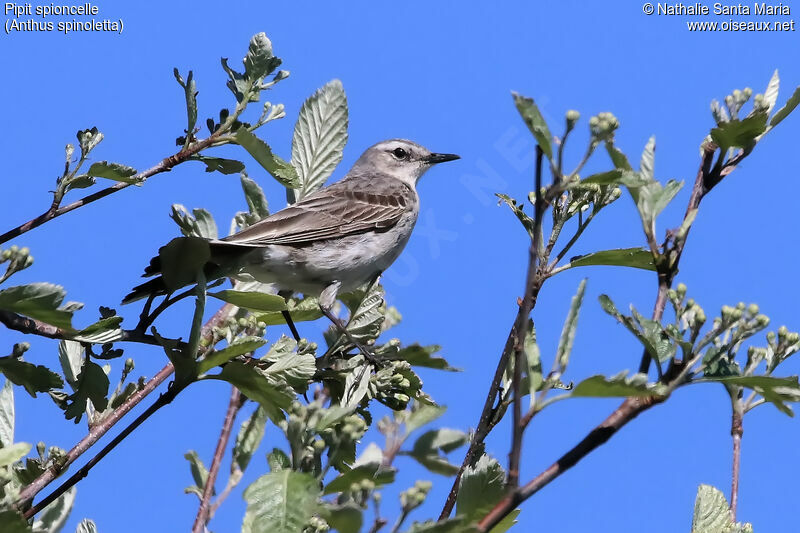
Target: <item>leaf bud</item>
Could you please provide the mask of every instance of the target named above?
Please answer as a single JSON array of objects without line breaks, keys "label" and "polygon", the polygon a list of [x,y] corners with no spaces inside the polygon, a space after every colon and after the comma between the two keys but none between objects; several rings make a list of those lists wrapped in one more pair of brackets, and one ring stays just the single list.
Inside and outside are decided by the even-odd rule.
[{"label": "leaf bud", "polygon": [[135,367],[134,360],[131,358],[127,358],[124,364],[124,370],[126,373],[130,373],[134,368]]},{"label": "leaf bud", "polygon": [[14,344],[12,352],[12,357],[17,358],[21,357],[24,353],[30,349],[30,344],[27,342],[22,342]]},{"label": "leaf bud", "polygon": [[676,291],[672,289],[669,289],[668,292],[668,298],[671,300],[676,300],[678,299]]},{"label": "leaf bud", "polygon": [[725,305],[721,307],[721,316],[724,322],[730,322],[734,320],[734,315],[735,309],[729,306]]},{"label": "leaf bud", "polygon": [[776,339],[776,336],[774,331],[771,331],[767,333],[767,339],[770,344],[774,344]]},{"label": "leaf bud", "polygon": [[748,315],[749,314],[753,316],[757,315],[759,312],[759,307],[756,303],[751,303],[747,308]]},{"label": "leaf bud", "polygon": [[243,328],[248,327],[248,320],[245,318],[239,318],[238,321],[238,326]]},{"label": "leaf bud", "polygon": [[7,249],[2,251],[2,254],[0,254],[0,260],[5,261],[9,260],[12,254],[11,250]]},{"label": "leaf bud", "polygon": [[761,327],[765,327],[769,324],[770,320],[769,317],[763,314],[758,314],[755,318],[757,324]]},{"label": "leaf bud", "polygon": [[791,345],[796,344],[799,340],[800,342],[800,334],[796,332],[791,332],[787,334],[786,339],[787,343]]},{"label": "leaf bud", "polygon": [[683,283],[679,283],[677,287],[676,286],[676,291],[681,299],[686,295],[687,290],[687,286]]},{"label": "leaf bud", "polygon": [[28,247],[24,247],[19,250],[19,254],[22,256],[26,256],[28,255],[30,251]]},{"label": "leaf bud", "polygon": [[784,326],[780,326],[780,327],[777,332],[779,341],[780,341],[784,340],[788,332],[788,329]]},{"label": "leaf bud", "polygon": [[374,489],[375,487],[375,483],[373,480],[369,479],[362,479],[360,483],[360,489],[369,491]]},{"label": "leaf bud", "polygon": [[695,310],[695,315],[694,319],[696,324],[701,325],[705,323],[706,319],[707,319],[703,309],[699,307],[698,307],[696,311]]},{"label": "leaf bud", "polygon": [[36,447],[38,455],[43,458],[45,454],[46,448],[46,446],[44,442],[41,441],[37,443]]},{"label": "leaf bud", "polygon": [[320,439],[316,439],[313,443],[313,447],[315,454],[319,454],[323,452],[326,446],[325,442],[324,441]]},{"label": "leaf bud", "polygon": [[14,254],[15,254],[19,251],[19,247],[17,245],[13,245],[8,249]]},{"label": "leaf bud", "polygon": [[736,306],[737,309],[743,311],[746,307],[745,303],[743,302],[738,302]]}]

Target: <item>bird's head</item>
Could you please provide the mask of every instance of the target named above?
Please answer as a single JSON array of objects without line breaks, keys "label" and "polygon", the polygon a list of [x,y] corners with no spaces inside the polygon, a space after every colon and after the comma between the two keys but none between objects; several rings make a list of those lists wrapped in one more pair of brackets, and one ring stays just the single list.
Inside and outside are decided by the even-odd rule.
[{"label": "bird's head", "polygon": [[434,153],[422,146],[411,141],[402,139],[392,139],[375,144],[364,152],[354,166],[354,170],[367,174],[376,172],[388,174],[408,184],[413,188],[421,176],[434,165],[443,162],[459,159],[459,156],[454,154]]}]

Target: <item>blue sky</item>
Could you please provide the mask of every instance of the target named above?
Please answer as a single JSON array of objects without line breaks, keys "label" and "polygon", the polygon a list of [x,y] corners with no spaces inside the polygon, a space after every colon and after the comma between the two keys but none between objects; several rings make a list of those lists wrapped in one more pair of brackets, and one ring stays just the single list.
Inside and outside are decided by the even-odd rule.
[{"label": "blue sky", "polygon": [[[333,77],[342,80],[350,105],[350,139],[334,179],[339,179],[365,148],[384,138],[407,137],[436,151],[460,153],[463,160],[434,169],[421,181],[422,211],[418,229],[403,255],[384,278],[389,301],[405,315],[395,334],[408,342],[437,343],[460,374],[422,373],[428,392],[450,409],[438,424],[463,430],[474,426],[521,293],[527,257],[526,235],[507,208],[498,207],[492,193],[501,191],[522,199],[532,187],[532,141],[509,98],[511,89],[533,97],[557,132],[567,109],[578,109],[584,118],[566,154],[571,162],[581,157],[589,116],[611,110],[621,121],[616,143],[635,161],[651,134],[657,138],[656,176],[693,181],[698,164],[698,145],[713,124],[708,103],[746,85],[761,93],[775,67],[781,71],[781,104],[799,83],[797,33],[687,32],[686,17],[643,15],[641,3],[411,1],[396,3],[184,2],[99,3],[99,18],[123,19],[124,33],[19,33],[1,36],[5,77],[0,89],[5,128],[0,150],[4,168],[0,229],[10,228],[46,210],[63,163],[63,147],[79,129],[97,126],[106,136],[94,157],[146,168],[172,152],[185,123],[182,92],[173,79],[172,68],[195,70],[201,121],[232,104],[218,57],[230,57],[237,65],[252,34],[265,31],[291,74],[268,98],[286,105],[287,118],[269,125],[260,134],[287,159],[294,120],[304,98]],[[707,482],[728,492],[730,477],[729,402],[721,386],[710,385],[681,390],[665,404],[641,416],[607,444],[525,504],[516,530],[668,532],[689,528],[696,485]],[[712,317],[723,304],[757,301],[774,325],[800,329],[797,314],[796,160],[800,118],[793,116],[780,125],[702,204],[677,276]],[[52,281],[66,286],[69,298],[87,303],[78,323],[90,323],[99,305],[115,305],[138,278],[150,255],[179,231],[168,215],[171,203],[210,209],[222,229],[244,204],[237,177],[206,173],[192,163],[70,214],[13,241],[30,248],[37,262],[12,282]],[[67,532],[83,517],[94,518],[101,532],[188,530],[196,512],[197,499],[181,492],[192,481],[183,454],[193,448],[209,463],[230,393],[222,382],[194,385],[122,444],[82,482]],[[607,292],[622,308],[652,309],[656,276],[647,272],[599,267],[568,272],[548,282],[534,311],[542,354],[550,361],[572,293],[583,276],[590,278],[567,379],[636,368],[641,350],[634,339],[600,309],[596,296]],[[785,531],[793,516],[800,462],[798,423],[766,405],[745,418],[739,515],[761,532]],[[608,414],[618,401],[574,400],[551,407],[534,421],[525,438],[522,480],[535,476]],[[17,391],[17,440],[69,447],[85,433],[85,426],[65,421],[56,407]],[[644,244],[633,202],[626,196],[599,217],[576,248],[575,253]],[[451,482],[402,461],[400,489],[423,477],[436,483],[427,504],[412,516],[420,519],[437,515]],[[211,526],[214,531],[237,531],[245,505],[237,492],[222,506]],[[165,364],[162,350],[129,346],[138,373],[150,376]],[[659,219],[659,234],[678,223],[689,195],[688,185]],[[34,340],[27,360],[57,366],[56,342]],[[284,203],[281,188],[251,163],[249,173],[265,187],[274,210]],[[506,464],[510,428],[502,424],[488,442],[488,450]],[[186,306],[164,317],[162,330],[180,335],[189,321]],[[393,517],[399,508],[394,491],[388,491],[382,508]],[[4,347],[29,338],[0,329]],[[269,428],[263,450],[282,444],[275,428]],[[245,481],[266,470],[259,451]],[[598,154],[587,170],[607,169],[610,162]],[[321,323],[301,327],[306,336],[317,337]],[[137,308],[121,308],[133,323]],[[798,373],[797,364],[789,362],[783,372]]]}]

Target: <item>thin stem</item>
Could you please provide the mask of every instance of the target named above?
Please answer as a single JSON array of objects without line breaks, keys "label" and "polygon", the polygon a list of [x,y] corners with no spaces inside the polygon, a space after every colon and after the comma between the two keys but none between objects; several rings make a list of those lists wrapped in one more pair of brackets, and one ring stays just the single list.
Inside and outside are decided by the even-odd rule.
[{"label": "thin stem", "polygon": [[401,514],[398,518],[391,531],[391,533],[397,533],[407,517],[409,513],[409,511],[405,510],[403,510]]},{"label": "thin stem", "polygon": [[577,241],[585,230],[598,211],[593,209],[584,221],[580,223],[573,237],[568,241],[564,247],[556,256],[551,265],[552,268],[563,258]]},{"label": "thin stem", "polygon": [[735,522],[736,518],[738,499],[738,494],[740,471],[741,445],[741,441],[743,433],[743,414],[741,410],[740,400],[734,399],[734,406],[731,425],[732,445],[732,478],[730,502],[731,519]]},{"label": "thin stem", "polygon": [[228,444],[236,416],[244,403],[244,398],[236,387],[232,387],[231,394],[228,407],[212,461],[202,495],[201,500],[192,530],[193,533],[200,533],[204,531],[205,527],[210,519],[210,502],[223,457]]},{"label": "thin stem", "polygon": [[522,440],[525,427],[521,423],[522,418],[520,386],[524,356],[523,349],[527,332],[526,323],[533,307],[533,288],[536,284],[539,254],[538,253],[541,231],[542,220],[545,207],[541,193],[542,167],[543,150],[537,145],[536,154],[534,235],[530,245],[528,269],[524,289],[524,295],[519,314],[520,323],[517,329],[514,345],[514,364],[512,385],[513,395],[513,411],[512,444],[509,456],[508,483],[510,487],[516,488],[519,482]]}]

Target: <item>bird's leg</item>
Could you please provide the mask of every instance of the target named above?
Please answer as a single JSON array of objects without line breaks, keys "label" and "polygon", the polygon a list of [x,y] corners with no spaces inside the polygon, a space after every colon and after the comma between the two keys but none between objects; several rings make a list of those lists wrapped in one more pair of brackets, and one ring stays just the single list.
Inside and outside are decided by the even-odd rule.
[{"label": "bird's leg", "polygon": [[324,289],[320,295],[319,302],[319,306],[322,313],[333,323],[335,328],[349,340],[364,356],[372,365],[378,365],[379,359],[373,353],[354,338],[346,328],[346,327],[333,313],[332,309],[337,297],[338,291],[341,286],[341,282],[336,281]]},{"label": "bird's leg", "polygon": [[[301,338],[299,333],[288,310],[282,311],[282,315],[293,336],[295,341],[299,342]],[[288,301],[291,296],[291,291],[279,291],[278,294]]]}]

